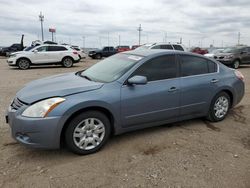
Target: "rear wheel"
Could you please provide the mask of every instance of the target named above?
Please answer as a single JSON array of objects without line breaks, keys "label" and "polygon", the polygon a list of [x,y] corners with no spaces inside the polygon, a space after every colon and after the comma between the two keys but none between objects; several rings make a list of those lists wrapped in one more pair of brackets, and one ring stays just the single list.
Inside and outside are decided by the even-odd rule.
[{"label": "rear wheel", "polygon": [[83,155],[90,154],[96,152],[102,148],[103,146],[107,141],[110,135],[111,130],[110,127],[110,122],[108,118],[102,113],[97,111],[89,111],[81,114],[75,117],[69,124],[65,132],[65,140],[68,147],[71,151],[77,154]]},{"label": "rear wheel", "polygon": [[69,57],[65,57],[62,61],[62,65],[67,68],[69,68],[73,66],[73,59]]},{"label": "rear wheel", "polygon": [[220,92],[220,93],[216,95],[212,101],[207,119],[213,122],[217,122],[223,120],[227,115],[230,107],[231,101],[229,95],[225,92]]},{"label": "rear wheel", "polygon": [[234,69],[238,69],[240,65],[240,61],[239,60],[235,60],[232,65],[232,66]]},{"label": "rear wheel", "polygon": [[28,59],[22,58],[17,61],[17,65],[20,69],[25,70],[30,68],[30,61]]}]

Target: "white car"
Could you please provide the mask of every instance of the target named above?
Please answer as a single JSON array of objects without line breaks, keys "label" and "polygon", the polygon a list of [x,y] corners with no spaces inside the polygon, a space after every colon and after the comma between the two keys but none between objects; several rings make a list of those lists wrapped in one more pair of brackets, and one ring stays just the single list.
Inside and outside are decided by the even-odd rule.
[{"label": "white car", "polygon": [[85,51],[76,46],[72,46],[71,48],[77,51],[81,59],[85,59],[87,56],[85,52],[83,52]]},{"label": "white car", "polygon": [[74,63],[76,63],[80,61],[80,59],[79,55],[77,51],[67,46],[61,45],[53,45],[45,44],[43,45],[27,47],[25,50],[20,52],[12,53],[7,61],[10,67],[11,66],[16,66],[23,70],[27,69],[32,65],[43,65],[56,64],[60,64],[67,68],[72,67]]},{"label": "white car", "polygon": [[165,43],[152,43],[148,44],[145,44],[135,49],[135,50],[148,49],[161,49],[172,50],[187,51],[185,47],[181,44],[177,44]]}]

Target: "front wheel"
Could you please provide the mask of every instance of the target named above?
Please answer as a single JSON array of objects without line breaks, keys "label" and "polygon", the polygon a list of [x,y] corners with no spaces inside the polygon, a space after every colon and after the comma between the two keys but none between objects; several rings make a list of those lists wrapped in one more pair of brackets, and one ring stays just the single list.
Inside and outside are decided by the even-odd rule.
[{"label": "front wheel", "polygon": [[89,111],[81,114],[72,119],[72,120],[69,124],[65,132],[65,140],[68,147],[71,151],[77,154],[83,155],[90,154],[96,152],[102,148],[103,146],[107,141],[110,135],[111,130],[110,127],[110,122],[108,118],[103,113],[96,111]]},{"label": "front wheel", "polygon": [[69,68],[73,66],[73,59],[69,57],[65,57],[62,61],[62,65],[67,68]]},{"label": "front wheel", "polygon": [[229,96],[226,92],[222,92],[218,94],[217,94],[212,101],[207,119],[213,122],[215,122],[222,121],[227,115],[230,107],[231,101]]},{"label": "front wheel", "polygon": [[28,59],[22,58],[23,59],[19,59],[17,62],[17,66],[22,70],[25,70],[30,68],[30,61]]}]

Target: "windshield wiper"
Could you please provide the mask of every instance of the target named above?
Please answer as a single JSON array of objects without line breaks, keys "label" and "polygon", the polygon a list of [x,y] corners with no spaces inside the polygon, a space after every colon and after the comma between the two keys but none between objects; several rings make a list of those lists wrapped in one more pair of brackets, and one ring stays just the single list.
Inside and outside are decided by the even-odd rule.
[{"label": "windshield wiper", "polygon": [[80,76],[90,81],[93,81],[91,78],[85,75],[82,75]]}]

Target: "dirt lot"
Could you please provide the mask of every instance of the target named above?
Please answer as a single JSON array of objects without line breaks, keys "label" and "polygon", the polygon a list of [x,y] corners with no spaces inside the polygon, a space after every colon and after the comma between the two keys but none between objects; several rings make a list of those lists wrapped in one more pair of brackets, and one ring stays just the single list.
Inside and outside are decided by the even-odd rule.
[{"label": "dirt lot", "polygon": [[250,115],[250,91],[248,86],[250,83],[250,67],[243,67],[239,70],[245,75],[246,85],[246,94],[243,101],[238,106],[231,110],[230,115],[222,122],[214,124],[208,123],[201,119],[192,120],[126,134],[111,138],[107,145],[99,152],[95,154],[86,156],[78,156],[71,153],[64,149],[55,151],[49,151],[28,149],[18,144],[11,138],[9,127],[5,123],[4,114],[11,100],[19,89],[23,87],[25,83],[35,79],[64,72],[69,72],[79,70],[94,63],[96,61],[87,60],[70,69],[58,67],[52,67],[34,68],[24,71],[8,67],[5,59],[0,59],[0,187],[172,187],[217,187],[236,188],[250,187]]}]

